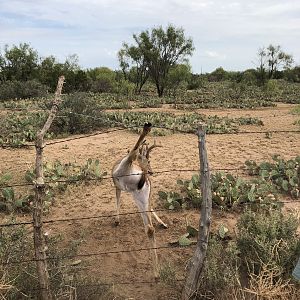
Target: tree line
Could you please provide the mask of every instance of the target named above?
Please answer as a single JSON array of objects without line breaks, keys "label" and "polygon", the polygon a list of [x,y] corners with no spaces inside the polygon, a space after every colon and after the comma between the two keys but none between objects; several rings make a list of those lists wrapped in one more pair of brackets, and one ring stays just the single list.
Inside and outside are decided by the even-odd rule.
[{"label": "tree line", "polygon": [[88,69],[80,69],[78,56],[74,54],[67,57],[64,62],[59,62],[54,56],[42,57],[27,43],[10,46],[6,45],[0,53],[0,72],[1,98],[19,98],[38,96],[41,91],[53,92],[56,86],[57,78],[63,73],[67,79],[65,89],[67,93],[78,91],[107,92],[113,92],[131,94],[139,94],[146,83],[150,82],[156,89],[157,95],[161,97],[167,93],[175,95],[178,89],[197,89],[203,80],[214,81],[231,80],[250,84],[263,85],[270,79],[284,79],[295,82],[300,82],[300,66],[293,66],[293,59],[292,55],[285,53],[279,45],[271,45],[261,48],[256,55],[255,67],[244,71],[236,72],[227,71],[220,67],[210,73],[202,74],[193,74],[188,60],[195,50],[192,38],[186,37],[183,29],[170,25],[165,29],[161,26],[143,31],[139,34],[133,34],[133,44],[124,42],[117,55],[119,62],[120,70],[112,70],[106,67],[99,67]]}]

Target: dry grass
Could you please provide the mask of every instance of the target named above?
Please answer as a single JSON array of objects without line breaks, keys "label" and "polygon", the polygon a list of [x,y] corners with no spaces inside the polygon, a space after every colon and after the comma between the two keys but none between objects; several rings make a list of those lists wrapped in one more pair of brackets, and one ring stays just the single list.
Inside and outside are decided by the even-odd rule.
[{"label": "dry grass", "polygon": [[6,296],[9,291],[13,288],[13,285],[9,282],[7,281],[5,272],[4,271],[0,280],[0,299],[6,299]]},{"label": "dry grass", "polygon": [[233,288],[220,299],[245,300],[274,300],[272,299],[281,300],[295,300],[299,299],[299,288],[288,279],[281,279],[282,271],[277,267],[264,264],[261,269],[260,273],[257,275],[253,273],[249,274],[249,288],[242,288],[241,285]]}]

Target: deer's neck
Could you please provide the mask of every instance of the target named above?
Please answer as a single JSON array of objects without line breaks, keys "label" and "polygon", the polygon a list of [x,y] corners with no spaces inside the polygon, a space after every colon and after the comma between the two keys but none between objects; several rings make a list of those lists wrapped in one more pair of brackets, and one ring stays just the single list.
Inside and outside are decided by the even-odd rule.
[{"label": "deer's neck", "polygon": [[141,168],[136,165],[132,159],[128,156],[126,156],[116,164],[113,170],[113,174],[116,175],[128,175],[132,173],[134,171],[138,171],[137,169],[141,170]]}]

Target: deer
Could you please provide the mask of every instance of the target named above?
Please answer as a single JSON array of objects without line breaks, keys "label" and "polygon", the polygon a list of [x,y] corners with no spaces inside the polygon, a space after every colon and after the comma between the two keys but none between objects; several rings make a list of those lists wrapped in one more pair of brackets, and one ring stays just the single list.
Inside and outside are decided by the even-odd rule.
[{"label": "deer", "polygon": [[145,229],[145,231],[151,243],[150,255],[152,259],[155,280],[159,278],[159,267],[156,247],[155,230],[151,218],[151,213],[160,225],[164,228],[168,227],[158,216],[151,207],[150,199],[151,193],[151,183],[149,175],[153,174],[150,164],[150,153],[154,148],[163,146],[155,144],[149,147],[146,143],[145,138],[151,130],[152,124],[150,123],[145,123],[142,132],[133,148],[129,151],[127,155],[115,163],[112,169],[112,175],[113,181],[116,191],[116,210],[117,212],[115,222],[116,227],[120,224],[120,203],[121,205],[120,197],[122,191],[129,192],[132,196],[141,214]]}]

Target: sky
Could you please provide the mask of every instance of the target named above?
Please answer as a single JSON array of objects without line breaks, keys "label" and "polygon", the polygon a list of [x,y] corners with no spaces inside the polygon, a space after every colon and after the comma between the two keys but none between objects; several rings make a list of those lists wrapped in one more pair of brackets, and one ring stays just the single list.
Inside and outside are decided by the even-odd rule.
[{"label": "sky", "polygon": [[293,55],[296,65],[300,65],[300,0],[186,0],[125,0],[121,1],[107,0],[0,0],[0,51],[6,44],[10,46],[28,42],[42,57],[53,55],[62,63],[68,55],[77,54],[79,58],[79,63],[82,68],[91,68],[105,66],[115,70],[119,68],[117,53],[123,42],[134,43],[132,35],[161,25],[165,28],[170,24],[184,29],[185,36],[193,39],[195,50],[190,60],[193,73],[210,72],[221,66],[226,70],[239,71],[257,67],[257,53],[259,48],[272,44],[281,46],[286,53]]}]

